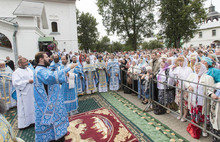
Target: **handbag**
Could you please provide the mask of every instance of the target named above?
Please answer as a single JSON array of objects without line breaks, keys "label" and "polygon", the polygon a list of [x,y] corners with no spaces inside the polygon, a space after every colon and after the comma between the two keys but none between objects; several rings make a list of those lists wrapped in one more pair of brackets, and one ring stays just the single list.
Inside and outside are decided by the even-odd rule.
[{"label": "handbag", "polygon": [[153,111],[155,115],[161,115],[166,113],[166,109],[163,107],[155,103],[153,103]]},{"label": "handbag", "polygon": [[[198,127],[191,123],[189,123],[186,130],[187,130],[187,131],[193,138],[198,139],[200,138],[201,133],[201,129]],[[193,122],[197,124],[194,119],[190,122]]]}]

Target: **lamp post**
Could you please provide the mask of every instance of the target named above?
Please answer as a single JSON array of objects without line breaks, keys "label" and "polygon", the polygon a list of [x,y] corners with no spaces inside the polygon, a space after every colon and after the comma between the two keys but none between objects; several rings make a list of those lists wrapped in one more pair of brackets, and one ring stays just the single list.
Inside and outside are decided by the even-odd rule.
[{"label": "lamp post", "polygon": [[[16,37],[18,30],[18,24],[16,23],[12,26],[14,26],[13,41],[14,52],[14,56],[15,62],[17,62],[18,58],[18,54],[17,43],[17,35]],[[18,64],[16,64],[16,65],[17,65]]]}]

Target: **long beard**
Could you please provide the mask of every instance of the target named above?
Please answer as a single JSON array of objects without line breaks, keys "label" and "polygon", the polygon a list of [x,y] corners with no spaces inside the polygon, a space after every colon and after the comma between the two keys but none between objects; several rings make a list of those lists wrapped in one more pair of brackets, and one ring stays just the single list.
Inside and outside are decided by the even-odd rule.
[{"label": "long beard", "polygon": [[85,62],[88,64],[90,64],[90,61]]},{"label": "long beard", "polygon": [[20,66],[21,69],[26,69],[28,67],[26,66]]},{"label": "long beard", "polygon": [[55,58],[54,61],[56,63],[60,62],[59,61],[59,58]]},{"label": "long beard", "polygon": [[67,63],[68,62],[63,62],[61,63],[65,66]]},{"label": "long beard", "polygon": [[44,64],[46,67],[50,66],[50,62],[48,62],[45,60],[44,59]]}]

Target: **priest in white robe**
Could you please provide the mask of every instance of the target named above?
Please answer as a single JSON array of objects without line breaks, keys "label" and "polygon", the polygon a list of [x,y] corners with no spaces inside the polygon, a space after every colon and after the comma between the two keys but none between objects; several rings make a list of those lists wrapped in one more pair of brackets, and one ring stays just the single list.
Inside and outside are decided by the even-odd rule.
[{"label": "priest in white robe", "polygon": [[18,121],[18,128],[21,129],[28,127],[30,125],[35,123],[35,117],[34,98],[34,93],[33,88],[34,90],[33,81],[33,71],[28,67],[28,63],[27,59],[23,58],[20,58],[18,61],[18,66],[19,66],[12,75],[12,82],[14,87],[15,87],[17,94],[17,103]]}]

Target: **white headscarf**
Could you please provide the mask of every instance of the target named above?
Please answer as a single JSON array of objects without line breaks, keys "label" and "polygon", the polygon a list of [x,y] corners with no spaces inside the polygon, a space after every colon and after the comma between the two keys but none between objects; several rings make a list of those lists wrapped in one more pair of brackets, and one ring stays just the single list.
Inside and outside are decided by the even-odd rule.
[{"label": "white headscarf", "polygon": [[131,61],[136,63],[136,66],[138,64],[138,60],[134,59]]},{"label": "white headscarf", "polygon": [[[207,72],[207,70],[206,66],[201,63],[198,63],[194,66],[194,71],[195,69],[195,67],[199,64],[200,64],[201,67],[200,68],[199,73],[197,73],[195,72],[195,79],[194,77],[193,82],[198,83],[199,83],[199,77],[200,77]],[[202,105],[203,103],[203,97],[199,96],[195,95],[197,94],[192,94],[190,95],[191,99],[191,104],[194,106],[198,105]],[[189,85],[193,87],[193,92],[196,93],[197,93],[201,95],[203,94],[203,87],[202,85],[198,85],[193,83],[189,83],[191,84]]]},{"label": "white headscarf", "polygon": [[188,62],[186,58],[184,58],[184,62],[182,67],[180,66],[177,67],[175,73],[174,71],[175,76],[176,74],[178,78],[182,79],[186,79],[189,74],[192,73],[192,69],[187,66],[188,64]]},{"label": "white headscarf", "polygon": [[169,56],[168,60],[171,60],[171,65],[170,66],[174,65],[174,58],[170,57]]},{"label": "white headscarf", "polygon": [[195,71],[196,65],[200,64],[201,67],[198,74],[195,72],[195,73],[199,76],[203,76],[201,75],[207,72],[207,69],[205,65],[200,62],[196,64],[195,63],[194,70]]},{"label": "white headscarf", "polygon": [[181,68],[184,68],[188,66],[188,61],[185,57],[184,60],[183,67]]},{"label": "white headscarf", "polygon": [[[137,66],[137,62],[139,62],[135,59],[133,60],[132,59],[132,63],[129,69],[131,73],[133,70],[134,74],[136,72],[137,73],[141,73],[141,71],[139,67]],[[135,65],[133,67],[133,62],[136,62],[135,63]],[[132,68],[133,68],[133,69],[132,70]]]}]

